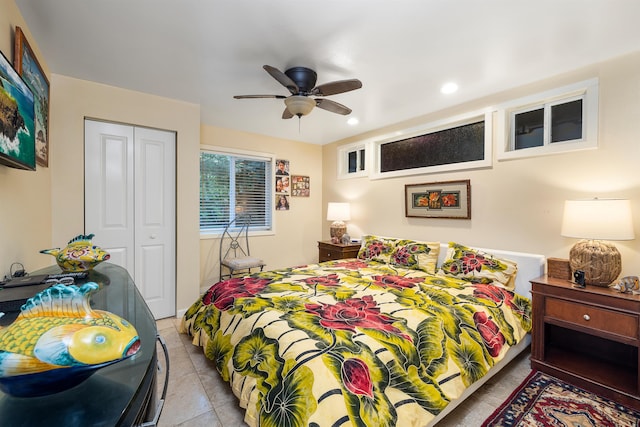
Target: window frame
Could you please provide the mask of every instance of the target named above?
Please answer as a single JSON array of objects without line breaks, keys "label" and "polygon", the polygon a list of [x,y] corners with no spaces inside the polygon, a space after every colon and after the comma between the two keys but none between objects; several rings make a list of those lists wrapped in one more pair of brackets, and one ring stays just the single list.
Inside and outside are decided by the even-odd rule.
[{"label": "window frame", "polygon": [[[598,79],[594,78],[507,102],[498,106],[497,121],[497,161],[533,157],[591,149],[598,149],[598,116],[599,106],[598,98],[599,84]],[[582,100],[582,137],[578,139],[554,142],[550,142],[551,132],[551,107],[572,102],[580,99]],[[543,145],[519,149],[515,149],[515,116],[522,113],[544,108]]]},{"label": "window frame", "polygon": [[[266,188],[269,193],[266,197],[270,207],[271,228],[264,230],[255,230],[249,229],[249,236],[272,235],[276,234],[275,225],[275,205],[274,201],[275,195],[275,169],[276,155],[271,153],[252,151],[219,146],[200,144],[200,152],[206,152],[223,155],[248,158],[257,160],[270,161],[271,163],[270,183],[266,184]],[[224,230],[220,229],[202,230],[199,225],[199,231],[200,239],[211,239],[220,238]],[[200,208],[199,210],[199,219],[200,217]]]},{"label": "window frame", "polygon": [[[357,142],[338,147],[337,152],[338,156],[337,171],[337,179],[345,179],[365,177],[369,175],[369,165],[371,164],[369,143],[362,141]],[[349,162],[349,153],[356,152],[358,166],[361,162],[359,161],[364,157],[364,168],[355,172],[348,172]],[[361,150],[365,151],[363,155],[360,154]]]},{"label": "window frame", "polygon": [[[493,159],[492,149],[493,145],[492,117],[493,109],[482,109],[422,125],[379,137],[373,143],[373,167],[369,177],[373,180],[407,176],[438,173],[491,167]],[[484,159],[457,163],[386,172],[380,172],[380,164],[381,146],[387,143],[436,132],[444,131],[473,123],[484,120]]]}]

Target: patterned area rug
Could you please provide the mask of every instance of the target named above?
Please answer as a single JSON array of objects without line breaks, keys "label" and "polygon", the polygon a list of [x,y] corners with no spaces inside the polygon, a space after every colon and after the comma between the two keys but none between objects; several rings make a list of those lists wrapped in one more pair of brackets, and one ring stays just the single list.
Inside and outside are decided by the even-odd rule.
[{"label": "patterned area rug", "polygon": [[610,400],[601,397],[577,387],[566,383],[556,378],[538,371],[533,371],[500,407],[483,423],[481,427],[537,427],[546,426],[569,427],[613,427],[640,426],[640,412],[628,408]]}]

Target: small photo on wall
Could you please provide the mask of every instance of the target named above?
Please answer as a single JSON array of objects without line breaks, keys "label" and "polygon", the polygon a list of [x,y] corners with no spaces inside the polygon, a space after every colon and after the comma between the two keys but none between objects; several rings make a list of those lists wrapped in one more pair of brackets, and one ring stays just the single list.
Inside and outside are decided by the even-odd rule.
[{"label": "small photo on wall", "polygon": [[278,176],[276,177],[275,186],[275,190],[276,194],[284,194],[288,195],[289,194],[290,186],[290,177],[288,176]]},{"label": "small photo on wall", "polygon": [[279,195],[276,195],[276,210],[280,210],[281,211],[285,210],[289,210],[289,203],[288,196],[283,194]]},{"label": "small photo on wall", "polygon": [[281,159],[277,159],[276,162],[276,176],[288,176],[289,174],[289,161],[287,160]]},{"label": "small photo on wall", "polygon": [[310,176],[291,175],[291,195],[299,197],[310,197]]}]

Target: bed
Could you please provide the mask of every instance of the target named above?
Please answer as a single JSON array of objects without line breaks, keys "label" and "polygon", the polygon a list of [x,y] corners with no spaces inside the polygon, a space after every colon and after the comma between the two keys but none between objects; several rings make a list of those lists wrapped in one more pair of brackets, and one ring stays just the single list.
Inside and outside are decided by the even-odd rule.
[{"label": "bed", "polygon": [[200,346],[246,410],[245,421],[249,426],[426,426],[435,424],[530,344],[531,312],[528,281],[543,274],[545,259],[540,255],[469,247],[453,242],[446,244],[364,235],[358,258],[340,260],[263,272],[222,281],[211,286],[186,312],[181,323],[181,331],[192,336],[193,344]]}]

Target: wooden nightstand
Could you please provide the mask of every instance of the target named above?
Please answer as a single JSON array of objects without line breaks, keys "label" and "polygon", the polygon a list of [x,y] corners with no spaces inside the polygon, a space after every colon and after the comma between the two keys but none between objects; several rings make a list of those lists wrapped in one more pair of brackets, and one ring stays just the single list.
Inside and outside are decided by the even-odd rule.
[{"label": "wooden nightstand", "polygon": [[347,244],[341,244],[333,243],[330,241],[318,241],[319,257],[319,262],[349,258],[356,258],[361,245],[359,243]]},{"label": "wooden nightstand", "polygon": [[533,320],[531,362],[532,368],[545,372],[578,386],[640,410],[639,348],[640,344],[640,296],[620,293],[607,288],[588,286],[583,289],[573,288],[570,281],[543,276],[532,281]]}]

